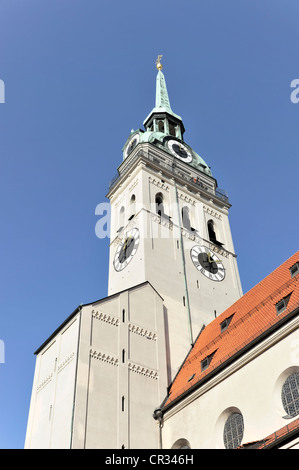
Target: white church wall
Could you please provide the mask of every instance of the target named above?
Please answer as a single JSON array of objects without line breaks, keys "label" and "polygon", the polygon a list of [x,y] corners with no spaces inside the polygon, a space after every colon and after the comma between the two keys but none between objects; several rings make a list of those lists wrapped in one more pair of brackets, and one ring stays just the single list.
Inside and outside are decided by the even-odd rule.
[{"label": "white church wall", "polygon": [[157,425],[153,418],[153,413],[156,407],[157,400],[160,399],[158,385],[158,377],[151,376],[149,375],[150,371],[141,373],[130,371],[129,376],[129,399],[130,403],[129,408],[130,434],[129,447],[132,449],[157,449],[159,446]]},{"label": "white church wall", "polygon": [[70,448],[71,430],[77,352],[79,320],[77,316],[57,334],[44,349],[38,354],[36,362],[36,370],[32,393],[25,446],[25,448]]},{"label": "white church wall", "polygon": [[155,408],[164,398],[167,392],[167,372],[163,300],[149,284],[144,284],[129,291],[125,291],[103,300],[82,308],[74,416],[72,448],[141,448],[145,445],[150,448],[158,448],[156,426],[152,416]]}]

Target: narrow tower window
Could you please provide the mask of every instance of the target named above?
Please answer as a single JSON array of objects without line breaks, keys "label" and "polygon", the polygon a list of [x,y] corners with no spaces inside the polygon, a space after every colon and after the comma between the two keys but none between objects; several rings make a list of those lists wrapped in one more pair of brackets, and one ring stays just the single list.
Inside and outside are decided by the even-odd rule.
[{"label": "narrow tower window", "polygon": [[164,122],[162,121],[158,121],[158,128],[159,132],[165,133],[164,132]]},{"label": "narrow tower window", "polygon": [[214,242],[215,240],[216,242],[216,234],[214,228],[214,222],[211,220],[209,220],[207,224],[208,229],[208,233],[210,241]]},{"label": "narrow tower window", "polygon": [[130,215],[128,220],[131,220],[134,216],[136,212],[136,197],[134,193],[131,197],[130,202]]},{"label": "narrow tower window", "polygon": [[182,223],[183,227],[190,231],[191,230],[191,226],[189,212],[189,208],[186,206],[182,208]]},{"label": "narrow tower window", "polygon": [[125,349],[123,349],[122,352],[122,363],[125,363]]},{"label": "narrow tower window", "polygon": [[157,193],[155,197],[155,199],[156,213],[162,217],[164,217],[164,208],[163,197],[162,193]]},{"label": "narrow tower window", "polygon": [[176,136],[175,128],[175,124],[170,121],[169,122],[169,134],[173,136]]},{"label": "narrow tower window", "polygon": [[222,246],[223,244],[217,238],[216,234],[216,230],[215,225],[213,220],[209,220],[207,223],[208,232],[209,240],[213,243],[219,246]]},{"label": "narrow tower window", "polygon": [[119,214],[119,227],[118,231],[119,231],[124,227],[125,213],[125,209],[123,205],[120,209]]}]

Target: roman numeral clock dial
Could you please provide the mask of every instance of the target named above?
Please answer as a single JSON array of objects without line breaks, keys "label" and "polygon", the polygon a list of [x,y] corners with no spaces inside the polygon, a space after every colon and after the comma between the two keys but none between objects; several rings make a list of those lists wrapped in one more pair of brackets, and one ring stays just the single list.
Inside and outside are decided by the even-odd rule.
[{"label": "roman numeral clock dial", "polygon": [[138,228],[134,228],[129,231],[126,234],[122,239],[117,248],[114,258],[114,268],[116,271],[120,271],[124,269],[130,262],[137,251],[139,244],[140,239],[139,232]]},{"label": "roman numeral clock dial", "polygon": [[204,246],[196,245],[190,251],[191,258],[194,265],[201,273],[211,280],[216,281],[222,281],[225,277],[225,269],[223,264],[221,260],[219,260],[216,254],[208,248]]},{"label": "roman numeral clock dial", "polygon": [[189,149],[179,141],[173,139],[168,141],[168,147],[172,154],[179,159],[185,162],[186,163],[190,163],[192,160],[192,155]]}]

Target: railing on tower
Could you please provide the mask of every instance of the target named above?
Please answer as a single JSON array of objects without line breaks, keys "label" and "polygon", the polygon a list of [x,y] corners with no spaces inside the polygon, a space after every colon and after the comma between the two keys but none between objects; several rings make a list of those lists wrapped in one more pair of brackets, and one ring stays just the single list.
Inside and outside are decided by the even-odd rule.
[{"label": "railing on tower", "polygon": [[[175,174],[188,183],[195,185],[200,189],[210,194],[215,196],[228,204],[229,201],[227,193],[225,190],[219,188],[215,189],[209,186],[197,176],[188,174],[181,167],[177,166],[175,162],[171,165],[149,154],[142,153],[142,157],[154,163],[154,165],[166,170],[171,173]],[[113,188],[122,175],[122,171],[120,171],[112,179],[109,184],[109,191]],[[130,158],[130,164],[131,164],[140,157],[140,153],[138,151],[131,160]]]}]

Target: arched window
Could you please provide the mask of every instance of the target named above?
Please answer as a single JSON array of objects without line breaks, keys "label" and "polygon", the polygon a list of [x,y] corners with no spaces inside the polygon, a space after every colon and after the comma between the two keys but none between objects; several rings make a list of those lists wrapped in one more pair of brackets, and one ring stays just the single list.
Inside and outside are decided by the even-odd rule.
[{"label": "arched window", "polygon": [[118,232],[120,232],[123,228],[125,224],[125,209],[123,205],[120,209],[119,214],[119,225]]},{"label": "arched window", "polygon": [[214,222],[211,220],[209,220],[207,224],[208,229],[208,233],[210,241],[215,241],[216,239],[216,234],[214,228]]},{"label": "arched window", "polygon": [[136,198],[135,194],[133,194],[130,199],[130,215],[128,220],[130,220],[135,216],[136,210]]},{"label": "arched window", "polygon": [[224,244],[217,239],[216,230],[215,224],[213,220],[209,220],[207,223],[208,232],[209,240],[213,243],[217,245],[221,246]]},{"label": "arched window", "polygon": [[191,445],[190,445],[189,441],[183,438],[176,440],[175,442],[172,446],[171,449],[191,449]]},{"label": "arched window", "polygon": [[156,213],[162,217],[164,217],[164,208],[163,197],[162,193],[157,193],[155,197],[155,199]]},{"label": "arched window", "polygon": [[185,205],[182,209],[182,223],[183,227],[190,231],[191,230],[191,226],[189,212],[189,208],[186,206]]},{"label": "arched window", "polygon": [[296,417],[299,413],[299,372],[296,372],[288,376],[283,385],[281,394],[282,402],[284,409],[289,417]]},{"label": "arched window", "polygon": [[170,121],[169,122],[169,134],[173,136],[176,136],[175,128],[175,124]]},{"label": "arched window", "polygon": [[162,121],[158,121],[158,131],[164,133],[164,122]]},{"label": "arched window", "polygon": [[234,412],[228,417],[225,423],[223,435],[224,443],[226,449],[234,449],[240,446],[241,442],[243,438],[244,428],[244,423],[242,414],[238,412]]}]

